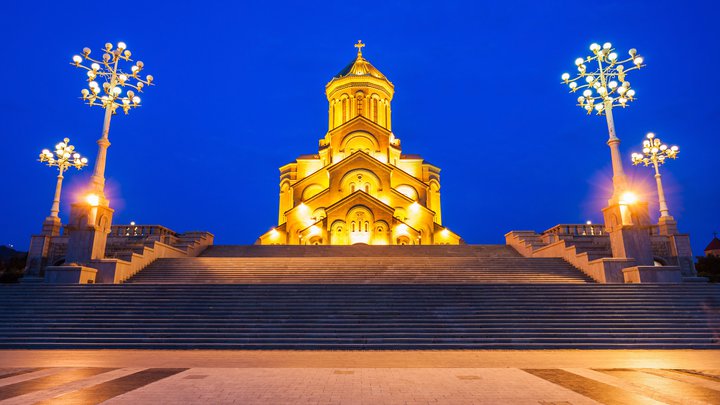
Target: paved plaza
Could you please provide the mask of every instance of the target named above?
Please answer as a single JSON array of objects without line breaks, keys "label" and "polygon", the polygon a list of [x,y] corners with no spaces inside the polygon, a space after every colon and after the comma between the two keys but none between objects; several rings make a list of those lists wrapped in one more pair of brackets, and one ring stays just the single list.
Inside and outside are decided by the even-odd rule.
[{"label": "paved plaza", "polygon": [[627,350],[605,351],[345,351],[182,351],[80,350],[27,351],[0,351],[0,404],[178,404],[182,403],[227,404],[481,404],[720,404],[720,351],[708,350],[631,351]]}]

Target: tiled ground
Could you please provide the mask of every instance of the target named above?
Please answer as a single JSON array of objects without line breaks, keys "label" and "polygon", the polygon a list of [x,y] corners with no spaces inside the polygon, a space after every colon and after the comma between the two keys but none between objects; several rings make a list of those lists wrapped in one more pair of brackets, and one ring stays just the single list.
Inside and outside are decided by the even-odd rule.
[{"label": "tiled ground", "polygon": [[208,352],[136,351],[0,351],[0,404],[188,404],[472,404],[701,404],[720,404],[720,351],[605,351],[471,352]]}]

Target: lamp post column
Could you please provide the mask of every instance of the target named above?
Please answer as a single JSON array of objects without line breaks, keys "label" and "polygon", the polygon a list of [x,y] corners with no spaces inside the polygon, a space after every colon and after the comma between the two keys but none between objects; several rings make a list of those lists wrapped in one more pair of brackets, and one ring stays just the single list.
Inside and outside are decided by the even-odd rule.
[{"label": "lamp post column", "polygon": [[[99,196],[102,204],[106,202],[104,191],[105,177],[104,177],[106,162],[107,149],[111,144],[109,140],[109,134],[110,124],[114,108],[113,103],[108,103],[105,108],[105,111],[101,138],[97,140],[98,147],[98,151],[91,180],[91,189]],[[116,58],[111,73],[109,89],[114,89],[117,84],[117,69],[120,58]]]},{"label": "lamp post column", "polygon": [[[581,92],[576,104],[589,114],[606,115],[609,136],[607,142],[611,152],[612,176],[613,190],[607,206],[603,210],[603,216],[610,241],[613,258],[633,259],[637,265],[653,265],[652,248],[648,230],[649,216],[646,203],[639,201],[629,190],[623,167],[619,145],[620,141],[616,134],[612,111],[614,107],[627,107],[630,102],[634,100],[635,92],[627,78],[628,74],[643,67],[643,59],[634,48],[628,51],[629,58],[622,59],[615,51],[611,43],[598,44],[594,42],[589,48],[592,53],[588,56],[576,58],[575,63],[578,73],[574,77],[569,73],[562,74],[561,79],[569,88],[571,93]],[[621,283],[624,277],[621,273],[614,272],[609,278]]]},{"label": "lamp post column", "polygon": [[655,177],[657,185],[658,191],[659,202],[659,206],[661,217],[670,217],[669,212],[664,193],[661,179],[661,175],[659,171],[659,166],[657,161],[654,161]]},{"label": "lamp post column", "polygon": [[113,212],[104,191],[107,150],[110,146],[109,131],[112,117],[118,110],[128,114],[131,109],[139,107],[141,102],[140,97],[136,94],[152,84],[153,77],[147,74],[144,79],[139,75],[144,66],[143,62],[137,61],[123,69],[126,62],[132,62],[131,53],[124,42],[119,42],[115,48],[110,43],[106,43],[100,58],[90,57],[91,52],[90,48],[84,48],[82,55],[73,55],[72,64],[76,67],[85,70],[88,78],[88,87],[81,90],[82,98],[88,106],[96,106],[104,108],[104,118],[101,137],[97,141],[98,151],[87,194],[83,200],[73,203],[71,211],[71,220],[68,225],[69,237],[66,261],[86,265],[94,260],[104,258],[107,236],[111,230]]},{"label": "lamp post column", "polygon": [[104,176],[106,163],[107,149],[111,144],[109,140],[109,131],[112,114],[112,109],[109,105],[105,111],[103,128],[101,138],[97,140],[98,151],[91,180],[91,188],[93,192],[97,193],[100,198],[105,200],[104,189],[105,180]]},{"label": "lamp post column", "polygon": [[63,176],[64,168],[60,166],[59,170],[59,174],[57,177],[57,181],[55,193],[53,202],[50,213],[50,217],[59,218],[59,206],[61,193],[62,183],[64,178]]},{"label": "lamp post column", "polygon": [[616,135],[612,110],[612,100],[604,101],[605,107],[605,112],[609,134],[609,138],[607,142],[611,152],[611,158],[613,173],[613,195],[612,195],[609,203],[612,204],[618,202],[622,194],[626,189],[626,177],[623,168],[621,154],[619,148],[620,140]]},{"label": "lamp post column", "polygon": [[60,235],[62,225],[59,214],[61,192],[64,175],[69,168],[74,167],[79,170],[86,166],[88,160],[75,151],[74,146],[69,144],[69,139],[65,138],[62,142],[56,144],[54,152],[48,149],[43,150],[39,156],[39,161],[45,163],[51,167],[57,167],[59,172],[57,179],[54,197],[49,216],[44,219],[41,234],[32,236],[28,253],[24,277],[35,278],[43,276],[43,270],[46,266],[49,258],[50,250],[54,238]]}]

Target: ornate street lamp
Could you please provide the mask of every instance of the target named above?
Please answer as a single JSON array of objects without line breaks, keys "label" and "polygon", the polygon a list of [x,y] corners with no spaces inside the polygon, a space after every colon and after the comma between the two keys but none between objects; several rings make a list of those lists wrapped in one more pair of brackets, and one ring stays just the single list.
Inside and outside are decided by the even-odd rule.
[{"label": "ornate street lamp", "polygon": [[642,153],[632,153],[632,159],[633,165],[643,164],[647,166],[653,165],[655,172],[655,176],[658,190],[659,206],[661,217],[671,218],[664,194],[659,167],[666,162],[667,159],[676,159],[680,149],[676,146],[669,147],[652,133],[646,135],[647,139],[643,141],[643,148]]},{"label": "ornate street lamp", "polygon": [[[138,93],[142,93],[146,86],[152,85],[153,79],[152,75],[139,76],[144,67],[143,62],[139,61],[134,62],[130,59],[131,53],[124,42],[119,42],[114,49],[111,43],[106,43],[99,59],[90,58],[91,50],[87,47],[83,49],[82,55],[75,55],[72,59],[72,64],[87,71],[88,88],[81,90],[82,98],[90,106],[98,106],[105,109],[105,114],[102,135],[97,142],[99,146],[98,153],[91,179],[91,191],[97,194],[102,204],[107,205],[104,192],[106,158],[107,150],[110,144],[108,137],[111,118],[121,108],[127,115],[131,109],[139,107],[142,103]],[[130,65],[128,70],[124,70],[120,64]],[[90,63],[87,67],[84,63]]]},{"label": "ornate street lamp", "polygon": [[74,167],[79,170],[86,166],[88,160],[75,151],[74,146],[69,144],[69,139],[64,137],[64,140],[55,146],[55,151],[53,152],[48,149],[44,149],[39,156],[39,161],[45,163],[51,167],[57,167],[59,172],[53,203],[51,209],[50,218],[59,222],[59,205],[64,171],[70,168]]},{"label": "ornate street lamp", "polygon": [[620,196],[627,188],[619,147],[620,141],[615,132],[612,110],[615,106],[625,108],[630,102],[635,100],[635,91],[627,80],[627,73],[645,66],[642,57],[638,55],[636,49],[630,49],[629,58],[620,60],[611,43],[600,44],[594,43],[589,47],[593,54],[584,58],[576,58],[575,63],[578,73],[574,78],[568,73],[564,73],[561,77],[563,82],[569,86],[571,93],[581,92],[576,104],[586,110],[588,114],[606,115],[609,134],[609,139],[607,143],[611,150],[613,173],[613,195],[610,204],[619,202]]}]

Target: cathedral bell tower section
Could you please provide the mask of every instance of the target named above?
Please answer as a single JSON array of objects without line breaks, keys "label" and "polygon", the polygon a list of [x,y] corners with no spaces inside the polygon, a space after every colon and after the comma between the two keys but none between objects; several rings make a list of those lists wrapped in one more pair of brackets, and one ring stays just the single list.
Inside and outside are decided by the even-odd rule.
[{"label": "cathedral bell tower section", "polygon": [[362,56],[362,49],[365,45],[360,41],[355,45],[358,50],[356,59],[335,76],[326,86],[326,94],[329,104],[329,131],[332,131],[358,116],[362,116],[391,132],[391,102],[394,92],[394,86],[385,76]]}]

